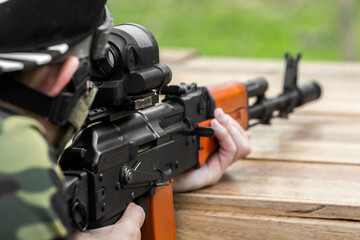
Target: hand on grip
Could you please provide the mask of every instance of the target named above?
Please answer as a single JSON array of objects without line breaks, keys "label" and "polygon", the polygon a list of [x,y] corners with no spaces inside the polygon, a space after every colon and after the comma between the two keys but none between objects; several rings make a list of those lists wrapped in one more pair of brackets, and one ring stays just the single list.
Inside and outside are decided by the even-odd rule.
[{"label": "hand on grip", "polygon": [[144,222],[145,218],[145,214],[143,209],[139,206],[131,202],[128,205],[122,217],[115,224],[100,228],[83,232],[78,231],[74,233],[74,238],[72,239],[79,240],[104,239],[104,240],[108,239],[129,240],[127,239],[141,240],[141,233],[140,229]]}]

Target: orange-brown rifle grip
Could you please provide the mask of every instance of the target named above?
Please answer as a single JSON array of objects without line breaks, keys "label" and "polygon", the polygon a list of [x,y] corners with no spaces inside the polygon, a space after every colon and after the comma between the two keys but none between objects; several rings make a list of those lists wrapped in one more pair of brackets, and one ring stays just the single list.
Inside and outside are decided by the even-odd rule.
[{"label": "orange-brown rifle grip", "polygon": [[[248,101],[246,87],[242,83],[233,81],[231,82],[223,83],[218,85],[212,86],[208,88],[215,100],[216,108],[222,108],[224,112],[228,114],[233,118],[246,130],[248,126]],[[209,137],[200,137],[199,160],[199,167],[203,166],[210,155],[218,148],[218,144],[215,137],[207,138]],[[207,120],[197,125],[209,127],[211,120]]]},{"label": "orange-brown rifle grip", "polygon": [[148,200],[148,214],[146,218],[145,222],[143,226],[142,236],[141,240],[176,240],[175,221],[174,215],[173,196],[172,185],[173,179],[166,183],[170,184],[166,186],[157,187],[155,190],[155,194],[151,196]]}]

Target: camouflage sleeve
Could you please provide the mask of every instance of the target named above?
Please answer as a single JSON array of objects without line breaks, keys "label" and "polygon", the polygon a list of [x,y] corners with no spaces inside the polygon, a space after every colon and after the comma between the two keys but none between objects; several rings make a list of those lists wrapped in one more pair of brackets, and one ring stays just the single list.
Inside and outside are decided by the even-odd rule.
[{"label": "camouflage sleeve", "polygon": [[69,234],[67,223],[67,208],[62,189],[62,175],[57,174],[56,164],[51,161],[48,144],[42,133],[42,127],[34,120],[20,116],[11,116],[0,121],[0,210],[1,214],[0,223],[0,239],[67,239]]}]

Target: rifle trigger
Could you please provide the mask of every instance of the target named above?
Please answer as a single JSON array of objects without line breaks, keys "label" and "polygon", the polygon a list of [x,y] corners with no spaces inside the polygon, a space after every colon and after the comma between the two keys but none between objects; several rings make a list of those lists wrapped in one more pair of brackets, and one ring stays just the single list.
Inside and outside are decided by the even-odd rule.
[{"label": "rifle trigger", "polygon": [[201,137],[213,137],[215,134],[215,130],[211,127],[204,127],[200,126],[202,127],[197,127],[191,132],[194,134]]}]

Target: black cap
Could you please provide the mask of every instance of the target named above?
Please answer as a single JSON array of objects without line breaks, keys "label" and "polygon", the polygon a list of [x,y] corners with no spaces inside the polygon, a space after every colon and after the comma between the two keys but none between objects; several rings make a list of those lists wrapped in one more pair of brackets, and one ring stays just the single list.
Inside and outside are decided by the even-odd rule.
[{"label": "black cap", "polygon": [[[66,54],[69,49],[82,42],[86,42],[87,38],[92,36],[98,27],[104,20],[104,7],[107,0],[0,0],[0,73],[28,69],[48,63],[52,62],[62,55]],[[91,45],[91,38],[89,45]]]}]

